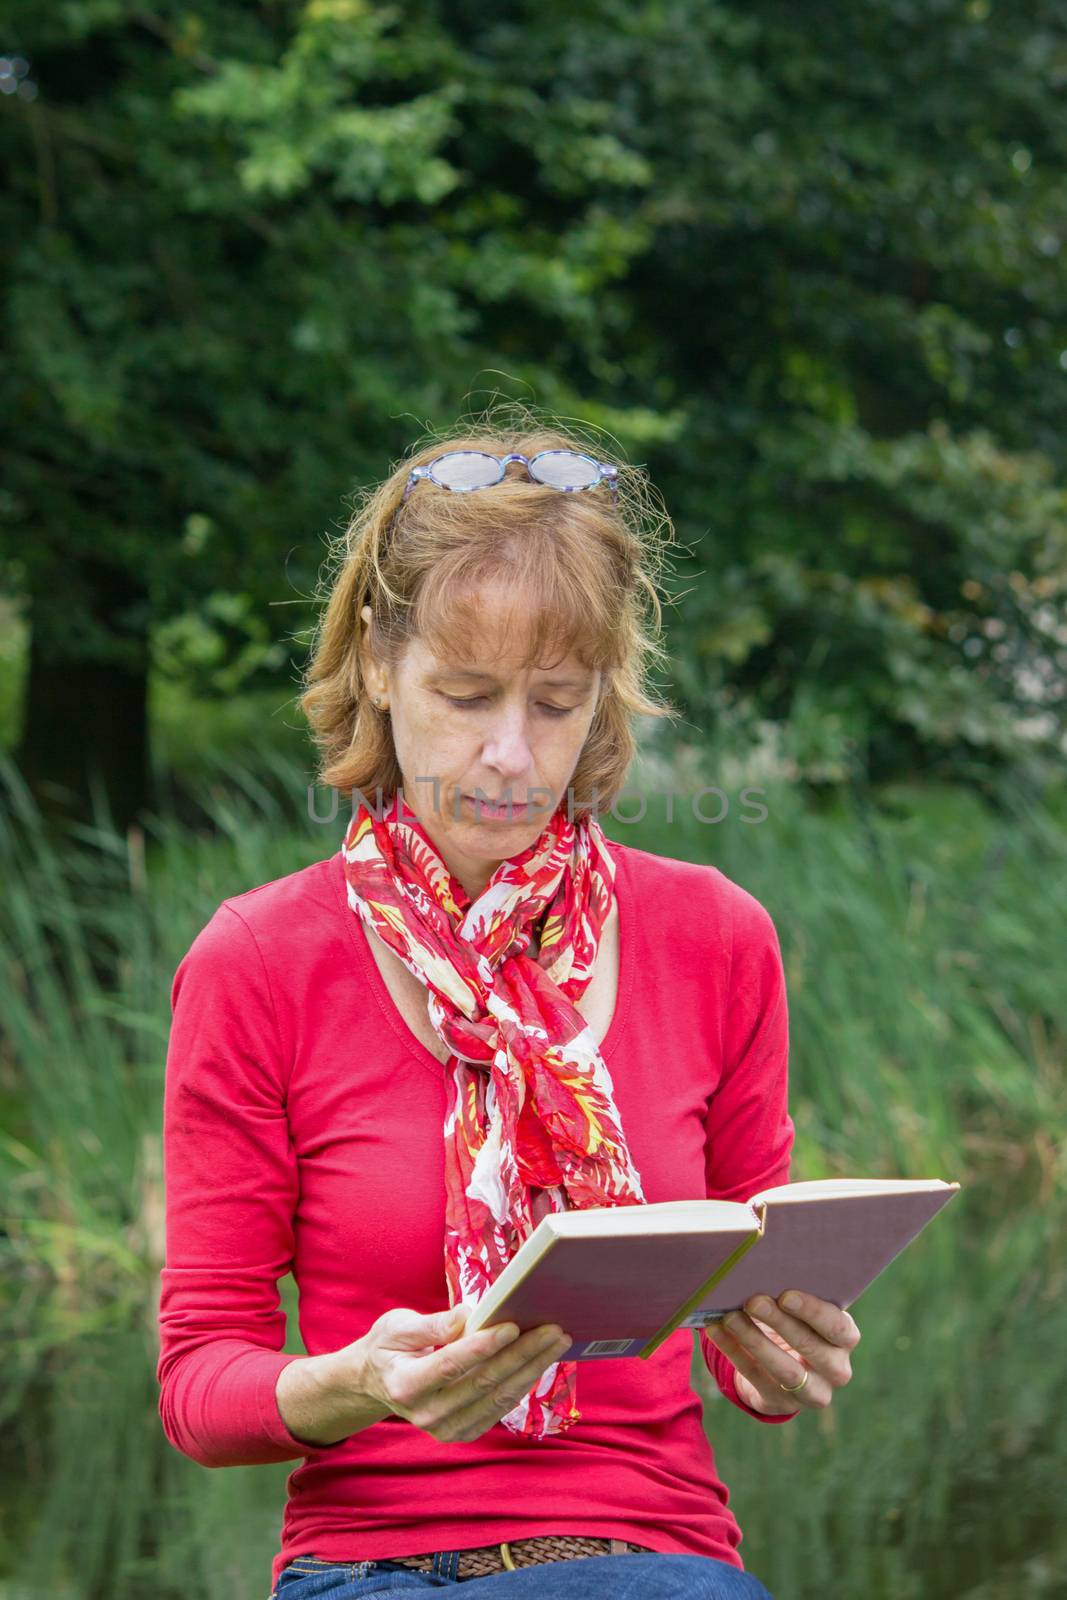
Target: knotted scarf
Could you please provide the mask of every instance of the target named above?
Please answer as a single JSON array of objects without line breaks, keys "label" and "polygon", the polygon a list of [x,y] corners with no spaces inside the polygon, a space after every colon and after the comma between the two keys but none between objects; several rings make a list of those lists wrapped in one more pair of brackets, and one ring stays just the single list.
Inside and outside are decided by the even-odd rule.
[{"label": "knotted scarf", "polygon": [[[451,1052],[445,1065],[444,1165],[446,1192],[444,1255],[449,1304],[476,1304],[548,1211],[645,1203],[641,1182],[632,1162],[613,1098],[613,1083],[588,1024],[574,1005],[591,980],[602,930],[613,904],[615,867],[600,825],[592,814],[570,819],[561,803],[531,846],[501,862],[475,900],[445,865],[427,830],[403,800],[402,791],[383,806],[355,810],[341,846],[349,905],[425,986],[431,1025]],[[512,1432],[532,1438],[564,1433],[578,1420],[575,1362],[554,1362],[527,1395],[500,1420]],[[540,923],[540,950],[533,958],[525,953]]]}]

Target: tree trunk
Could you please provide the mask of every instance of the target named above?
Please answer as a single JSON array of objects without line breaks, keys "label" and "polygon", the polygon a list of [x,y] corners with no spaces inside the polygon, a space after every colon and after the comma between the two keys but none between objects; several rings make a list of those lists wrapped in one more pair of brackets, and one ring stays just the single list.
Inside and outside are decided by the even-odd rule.
[{"label": "tree trunk", "polygon": [[56,821],[111,822],[121,834],[150,800],[147,734],[148,638],[149,597],[133,576],[111,565],[66,561],[30,596],[30,654],[21,738],[15,760],[43,812]]}]

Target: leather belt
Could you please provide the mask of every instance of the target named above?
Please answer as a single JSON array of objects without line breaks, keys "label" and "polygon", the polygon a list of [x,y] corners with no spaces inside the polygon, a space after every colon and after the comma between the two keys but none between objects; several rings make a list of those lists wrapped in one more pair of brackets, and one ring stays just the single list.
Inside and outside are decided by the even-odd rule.
[{"label": "leather belt", "polygon": [[[547,1562],[605,1555],[638,1553],[654,1553],[646,1547],[618,1538],[574,1536],[537,1536],[526,1539],[507,1541],[460,1551],[456,1576],[460,1581]],[[432,1553],[413,1556],[388,1558],[390,1562],[425,1571],[432,1570],[434,1558]]]}]

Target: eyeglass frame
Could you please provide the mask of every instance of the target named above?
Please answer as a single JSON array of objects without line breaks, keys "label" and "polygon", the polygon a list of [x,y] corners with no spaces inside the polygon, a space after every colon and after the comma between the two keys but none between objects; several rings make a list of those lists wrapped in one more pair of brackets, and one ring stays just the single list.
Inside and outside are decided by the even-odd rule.
[{"label": "eyeglass frame", "polygon": [[[598,461],[582,452],[568,449],[541,450],[532,459],[515,451],[496,457],[489,452],[473,450],[445,452],[428,463],[412,469],[401,501],[406,501],[418,481],[430,481],[452,493],[467,493],[495,486],[504,480],[508,463],[518,462],[526,466],[533,482],[544,482],[533,475],[531,466],[545,456],[557,454],[575,455],[597,467],[598,476],[591,484],[568,486],[543,484],[564,493],[583,492],[596,488],[603,482],[608,482],[611,488],[612,506],[617,506],[618,468],[612,464]],[[433,468],[441,461],[452,455],[477,455],[497,462],[500,467],[500,476],[493,483],[469,485],[457,488],[442,482],[433,476]]]}]

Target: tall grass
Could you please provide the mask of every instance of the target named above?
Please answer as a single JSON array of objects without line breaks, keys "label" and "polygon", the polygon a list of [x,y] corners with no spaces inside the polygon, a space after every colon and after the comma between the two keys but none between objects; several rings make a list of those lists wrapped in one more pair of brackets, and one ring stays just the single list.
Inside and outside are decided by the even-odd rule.
[{"label": "tall grass", "polygon": [[[685,766],[651,758],[638,779],[648,791],[648,817],[636,826],[603,818],[610,835],[663,854],[713,862],[767,905],[779,931],[790,989],[792,1108],[798,1131],[793,1177],[836,1174],[942,1176],[964,1185],[952,1208],[854,1307],[864,1337],[854,1356],[855,1378],[827,1410],[766,1428],[721,1401],[696,1357],[693,1376],[707,1397],[708,1432],[745,1536],[742,1556],[780,1600],[828,1594],[985,1600],[1061,1593],[1067,1575],[1067,1547],[1054,1498],[1066,1451],[1055,1426],[1067,1345],[1063,1258],[1067,1011],[1062,957],[1067,869],[1063,797],[1006,800],[999,814],[967,792],[915,788],[884,793],[876,810],[849,801],[814,808],[773,772],[764,785],[767,820],[746,824],[729,780],[730,812],[718,826],[695,821],[685,796],[667,826],[660,796],[708,782],[698,754]],[[0,774],[7,802],[0,817],[0,1071],[4,1380],[0,1393],[0,1464],[7,1468],[7,1542],[0,1544],[0,1596],[262,1598],[289,1466],[206,1473],[165,1445],[156,1416],[154,1322],[162,1244],[160,1125],[170,983],[179,958],[222,898],[333,853],[347,817],[322,827],[307,817],[305,771],[281,752],[262,762],[205,766],[195,827],[167,813],[119,838],[99,819],[57,847],[9,765]]]}]

